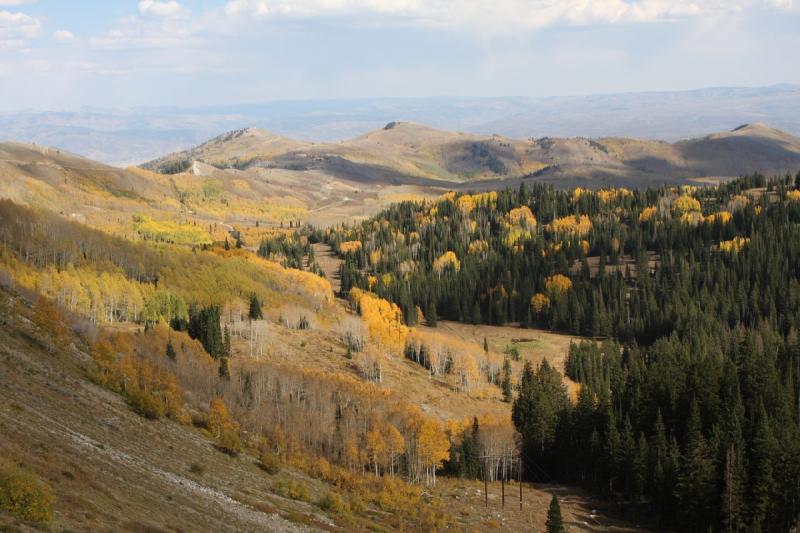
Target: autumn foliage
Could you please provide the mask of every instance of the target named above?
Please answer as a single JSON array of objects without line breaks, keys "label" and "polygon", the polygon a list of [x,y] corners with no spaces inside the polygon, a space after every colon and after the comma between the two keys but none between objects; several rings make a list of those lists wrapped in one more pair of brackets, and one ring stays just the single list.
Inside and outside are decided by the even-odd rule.
[{"label": "autumn foliage", "polygon": [[30,471],[7,459],[0,457],[0,510],[9,513],[27,521],[36,522],[50,522],[53,516],[52,505],[55,499],[51,487]]}]

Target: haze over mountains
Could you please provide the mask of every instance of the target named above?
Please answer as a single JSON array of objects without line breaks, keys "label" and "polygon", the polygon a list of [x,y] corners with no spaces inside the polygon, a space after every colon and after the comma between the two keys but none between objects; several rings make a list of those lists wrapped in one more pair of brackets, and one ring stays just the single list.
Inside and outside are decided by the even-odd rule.
[{"label": "haze over mountains", "polygon": [[172,151],[187,149],[224,132],[248,126],[262,128],[294,139],[317,142],[349,139],[381,127],[390,121],[405,120],[422,123],[441,129],[462,131],[487,135],[496,134],[519,139],[548,136],[555,137],[631,137],[673,141],[727,130],[744,123],[763,122],[794,135],[800,135],[800,87],[792,84],[758,88],[713,88],[690,91],[615,94],[542,98],[520,97],[473,98],[373,98],[338,100],[278,101],[260,104],[219,106],[196,108],[144,108],[129,110],[88,109],[68,112],[28,111],[0,113],[0,139],[30,142],[57,147],[103,162],[119,165],[138,164]]}]

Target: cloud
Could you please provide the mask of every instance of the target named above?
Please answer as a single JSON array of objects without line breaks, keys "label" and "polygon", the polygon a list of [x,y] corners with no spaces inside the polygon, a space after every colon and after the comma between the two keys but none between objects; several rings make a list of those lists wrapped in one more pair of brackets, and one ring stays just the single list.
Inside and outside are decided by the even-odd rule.
[{"label": "cloud", "polygon": [[77,40],[76,36],[71,32],[67,30],[57,30],[52,34],[53,39],[57,41],[62,43],[66,43],[73,42]]},{"label": "cloud", "polygon": [[672,20],[744,10],[750,8],[779,9],[788,10],[793,8],[793,0],[591,0],[496,0],[488,2],[484,0],[228,0],[224,8],[228,17],[249,17],[265,19],[344,17],[388,20],[392,18],[408,23],[442,26],[494,27],[500,29],[536,29],[551,26],[583,26],[596,24],[637,23]]},{"label": "cloud", "polygon": [[143,16],[156,18],[183,19],[189,17],[190,11],[184,6],[174,0],[165,1],[153,0],[141,0],[138,4],[138,11]]},{"label": "cloud", "polygon": [[32,4],[36,3],[36,0],[0,0],[0,6],[17,6],[27,4]]},{"label": "cloud", "polygon": [[41,30],[41,24],[38,20],[23,13],[13,13],[5,11],[0,11],[0,50],[12,50],[24,48],[30,39],[38,36]]}]

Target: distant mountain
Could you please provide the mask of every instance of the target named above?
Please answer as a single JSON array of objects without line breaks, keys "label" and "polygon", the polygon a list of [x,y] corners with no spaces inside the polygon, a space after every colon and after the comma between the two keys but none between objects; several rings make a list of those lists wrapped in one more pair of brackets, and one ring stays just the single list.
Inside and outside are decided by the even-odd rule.
[{"label": "distant mountain", "polygon": [[283,136],[308,142],[329,142],[352,138],[380,128],[392,120],[414,121],[441,129],[522,139],[541,137],[629,137],[675,141],[728,129],[737,124],[763,122],[794,135],[800,135],[800,85],[778,85],[764,88],[714,88],[689,91],[634,93],[581,96],[468,98],[463,97],[411,98],[382,98],[338,100],[278,101],[260,104],[187,108],[149,108],[126,110],[84,110],[72,112],[46,112],[26,111],[0,114],[0,134],[2,138],[59,147],[93,159],[117,165],[138,164],[166,153],[187,149],[224,132],[247,126],[262,128]]},{"label": "distant mountain", "polygon": [[588,186],[623,185],[638,187],[713,177],[731,177],[758,172],[773,174],[797,171],[800,167],[800,139],[763,124],[743,125],[732,131],[671,143],[660,141],[613,137],[589,138],[563,138],[545,137],[523,141],[501,137],[443,131],[409,122],[391,122],[382,128],[344,142],[312,144],[293,141],[258,130],[242,130],[219,137],[194,149],[166,156],[145,165],[149,169],[161,172],[182,171],[199,162],[222,168],[234,167],[240,170],[264,168],[319,172],[353,182],[391,185],[410,184],[439,185],[443,187],[497,187],[510,180],[533,179],[566,187],[581,184]]}]

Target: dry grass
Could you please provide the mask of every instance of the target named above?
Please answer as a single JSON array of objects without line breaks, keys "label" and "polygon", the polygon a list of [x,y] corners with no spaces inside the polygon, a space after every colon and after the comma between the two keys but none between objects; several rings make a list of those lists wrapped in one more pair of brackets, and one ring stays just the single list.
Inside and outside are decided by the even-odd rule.
[{"label": "dry grass", "polygon": [[559,497],[564,524],[569,531],[593,531],[614,532],[647,531],[639,526],[634,527],[619,518],[618,511],[609,504],[573,487],[522,483],[522,510],[519,501],[519,484],[513,480],[505,485],[505,506],[502,505],[501,484],[497,482],[488,484],[488,506],[485,502],[483,482],[457,479],[444,479],[436,486],[435,493],[441,497],[445,505],[456,517],[457,527],[465,531],[544,531],[548,508],[553,493]]}]

